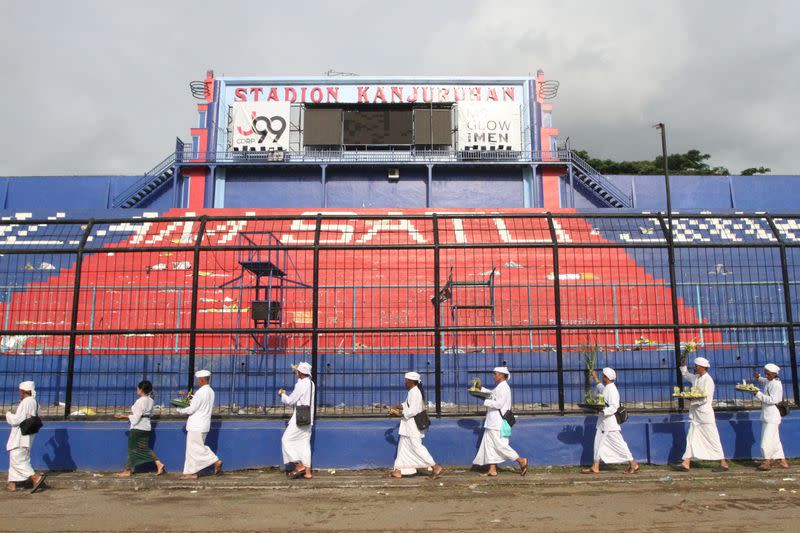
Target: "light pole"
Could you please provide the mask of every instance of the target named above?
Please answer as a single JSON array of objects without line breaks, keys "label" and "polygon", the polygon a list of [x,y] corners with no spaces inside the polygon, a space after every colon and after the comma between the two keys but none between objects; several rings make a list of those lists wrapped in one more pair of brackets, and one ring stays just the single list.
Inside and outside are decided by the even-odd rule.
[{"label": "light pole", "polygon": [[660,122],[652,126],[660,131],[662,148],[663,168],[665,181],[666,199],[666,211],[670,232],[672,232],[671,216],[672,212],[671,205],[670,180],[669,173],[666,140],[666,132],[664,123]]}]

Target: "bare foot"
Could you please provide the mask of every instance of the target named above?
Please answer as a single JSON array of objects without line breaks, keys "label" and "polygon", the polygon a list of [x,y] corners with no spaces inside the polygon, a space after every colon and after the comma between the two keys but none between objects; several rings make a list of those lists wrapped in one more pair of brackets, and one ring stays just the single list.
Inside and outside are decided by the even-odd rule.
[{"label": "bare foot", "polygon": [[180,479],[183,480],[189,480],[198,479],[198,475],[196,473],[194,474],[184,474],[180,476]]},{"label": "bare foot", "polygon": [[402,474],[400,470],[394,470],[390,473],[390,477],[397,479],[398,479],[402,478]]},{"label": "bare foot", "polygon": [[222,467],[223,463],[220,459],[214,464],[214,475],[220,475],[222,472]]},{"label": "bare foot", "polygon": [[582,474],[598,474],[600,473],[599,470],[595,470],[594,468],[584,468],[580,470]]},{"label": "bare foot", "polygon": [[496,471],[492,472],[493,471],[487,471],[489,472],[481,473],[480,476],[483,477],[495,477],[497,476],[497,472]]},{"label": "bare foot", "polygon": [[156,476],[160,476],[164,474],[165,472],[165,465],[159,461],[156,462],[157,469]]},{"label": "bare foot", "polygon": [[12,482],[8,482],[6,486],[6,490],[9,492],[15,492],[16,490],[16,484]]},{"label": "bare foot", "polygon": [[125,470],[116,474],[116,477],[121,478],[125,478],[130,477],[132,476],[132,472],[129,470]]},{"label": "bare foot", "polygon": [[432,481],[440,478],[443,471],[442,467],[438,465],[434,465],[431,477]]}]

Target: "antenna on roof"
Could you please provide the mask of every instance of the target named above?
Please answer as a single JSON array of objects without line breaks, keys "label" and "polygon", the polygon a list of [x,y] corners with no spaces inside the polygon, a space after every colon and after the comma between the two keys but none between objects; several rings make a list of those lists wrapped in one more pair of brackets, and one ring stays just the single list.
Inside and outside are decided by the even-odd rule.
[{"label": "antenna on roof", "polygon": [[350,72],[337,71],[332,69],[330,69],[324,73],[324,75],[329,77],[342,76],[358,76],[358,74]]},{"label": "antenna on roof", "polygon": [[560,83],[555,80],[547,80],[539,83],[538,92],[539,97],[546,100],[553,99],[557,96],[558,91]]}]

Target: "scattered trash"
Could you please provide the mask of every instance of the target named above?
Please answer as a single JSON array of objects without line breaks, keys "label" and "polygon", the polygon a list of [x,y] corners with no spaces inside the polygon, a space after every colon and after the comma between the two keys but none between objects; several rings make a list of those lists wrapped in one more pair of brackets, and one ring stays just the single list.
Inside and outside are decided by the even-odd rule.
[{"label": "scattered trash", "polygon": [[177,262],[172,262],[172,268],[175,270],[187,270],[191,269],[191,263],[188,261],[181,261]]},{"label": "scattered trash", "polygon": [[190,494],[197,494],[198,492],[197,490],[194,490],[190,491]]},{"label": "scattered trash", "polygon": [[780,488],[779,487],[778,492],[784,492],[787,490],[784,488]]},{"label": "scattered trash", "polygon": [[71,411],[70,416],[94,416],[97,414],[93,409],[89,408],[84,408],[72,412]]},{"label": "scattered trash", "polygon": [[[590,280],[595,279],[595,274],[590,272],[584,273],[571,273],[559,274],[559,280],[563,281],[567,281]],[[553,273],[549,273],[546,277],[547,280],[553,281],[555,277]]]},{"label": "scattered trash", "polygon": [[[443,482],[441,482],[440,481],[439,486],[442,487],[444,486]],[[793,491],[791,492],[795,492],[797,491]]]},{"label": "scattered trash", "polygon": [[93,473],[93,477],[97,478],[98,477],[104,477],[104,475],[102,474],[97,473]]},{"label": "scattered trash", "polygon": [[672,482],[673,480],[674,479],[670,476],[664,476],[659,479],[659,481],[664,482]]},{"label": "scattered trash", "polygon": [[334,469],[329,469],[328,472],[330,475],[334,475],[336,474],[336,470]]},{"label": "scattered trash", "polygon": [[720,497],[724,497],[727,496],[726,493],[720,493],[719,495]]},{"label": "scattered trash", "polygon": [[380,495],[388,496],[390,494],[387,492],[381,491],[377,491],[377,494]]},{"label": "scattered trash", "polygon": [[508,262],[503,265],[503,267],[508,268],[526,268],[525,266],[515,262],[516,261],[510,260]]},{"label": "scattered trash", "polygon": [[795,489],[791,490],[792,495],[793,494],[796,494],[797,492],[797,490],[793,490]]},{"label": "scattered trash", "polygon": [[502,521],[499,519],[494,519],[489,522],[493,523],[499,523]]},{"label": "scattered trash", "polygon": [[795,481],[795,478],[791,477],[786,477],[788,478],[784,478],[781,480],[786,481]]},{"label": "scattered trash", "polygon": [[164,263],[157,263],[157,264],[146,266],[146,271],[148,272],[156,270],[156,271],[165,270],[167,269],[167,265]]},{"label": "scattered trash", "polygon": [[39,264],[38,269],[41,270],[56,270],[55,266],[51,264],[46,262],[43,262]]},{"label": "scattered trash", "polygon": [[758,482],[769,484],[775,484],[776,482],[776,480],[772,479],[762,479]]}]

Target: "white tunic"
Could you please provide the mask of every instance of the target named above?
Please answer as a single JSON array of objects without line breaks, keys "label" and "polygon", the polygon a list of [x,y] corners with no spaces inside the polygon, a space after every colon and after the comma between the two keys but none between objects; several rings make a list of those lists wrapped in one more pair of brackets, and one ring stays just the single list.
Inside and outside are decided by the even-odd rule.
[{"label": "white tunic", "polygon": [[483,428],[501,430],[503,420],[501,415],[512,408],[512,400],[511,389],[506,380],[504,380],[493,389],[482,387],[481,392],[490,393],[493,395],[484,401],[484,405],[488,408]]},{"label": "white tunic", "polygon": [[30,462],[30,449],[33,443],[35,435],[21,435],[19,424],[26,419],[38,413],[38,405],[34,397],[25,397],[20,403],[15,413],[6,412],[6,420],[12,427],[6,448],[9,453],[9,459],[8,482],[22,482],[27,480],[35,474]]},{"label": "white tunic", "polygon": [[763,377],[759,379],[764,391],[759,391],[755,396],[761,403],[761,420],[764,422],[779,424],[781,423],[781,417],[777,405],[783,401],[783,390],[781,381],[776,378],[770,381]]},{"label": "white tunic", "polygon": [[627,444],[622,437],[620,426],[616,419],[616,413],[620,405],[620,397],[615,383],[608,384],[598,383],[596,390],[603,396],[606,407],[598,414],[598,420],[594,442],[594,462],[602,461],[607,464],[630,462],[633,458]]},{"label": "white tunic", "polygon": [[311,424],[299,427],[296,423],[296,416],[297,406],[311,406],[313,401],[313,394],[316,387],[308,376],[297,381],[291,394],[284,394],[280,396],[282,404],[293,406],[294,410],[281,440],[282,455],[284,464],[295,463],[301,463],[307,467],[311,467],[311,447],[310,443],[315,415],[315,410],[312,405],[311,414]]},{"label": "white tunic", "polygon": [[513,461],[519,458],[519,454],[514,449],[510,447],[508,438],[501,437],[500,432],[503,420],[502,414],[512,408],[512,398],[510,386],[504,379],[493,390],[482,387],[481,391],[490,393],[493,395],[484,401],[484,405],[488,408],[484,424],[484,432],[478,452],[473,460],[473,464],[484,465],[497,464],[507,461]]},{"label": "white tunic", "polygon": [[714,382],[709,373],[700,376],[690,373],[686,366],[681,366],[682,377],[694,386],[705,390],[706,396],[701,399],[691,400],[689,410],[690,427],[687,436],[686,450],[683,455],[682,459],[717,460],[725,459],[712,405],[714,392]]},{"label": "white tunic", "polygon": [[427,449],[422,442],[425,434],[417,428],[414,416],[425,410],[425,404],[420,390],[416,386],[409,389],[406,400],[403,404],[402,416],[400,421],[398,445],[394,468],[400,470],[403,475],[415,474],[417,469],[433,466],[435,462]]},{"label": "white tunic", "polygon": [[6,414],[6,419],[8,423],[12,428],[7,443],[6,450],[10,451],[16,448],[30,448],[34,439],[34,435],[22,435],[19,426],[20,423],[30,417],[35,416],[38,411],[38,405],[35,399],[31,396],[22,399],[15,413],[8,411]]},{"label": "white tunic", "polygon": [[785,458],[780,436],[779,428],[781,423],[781,417],[779,412],[777,406],[783,399],[783,394],[782,383],[776,378],[772,380],[768,380],[762,377],[759,380],[763,387],[763,391],[757,392],[756,397],[761,403],[761,409],[762,431],[760,445],[762,454],[765,459],[772,460],[780,460]]},{"label": "white tunic", "polygon": [[134,429],[144,431],[151,431],[151,423],[150,418],[153,412],[154,400],[149,396],[143,396],[138,398],[131,408],[131,415],[127,416],[130,422],[130,429]]},{"label": "white tunic", "polygon": [[683,378],[693,386],[705,390],[706,396],[700,399],[694,399],[690,401],[689,410],[689,415],[690,421],[701,424],[715,424],[715,417],[713,409],[713,398],[715,390],[714,382],[710,374],[706,372],[702,377],[696,374],[690,373],[685,365],[680,368]]},{"label": "white tunic", "polygon": [[177,413],[190,415],[187,420],[186,427],[187,432],[194,432],[207,433],[210,431],[211,419],[215,398],[215,394],[212,388],[208,385],[202,385],[194,394],[187,408],[178,408]]}]

